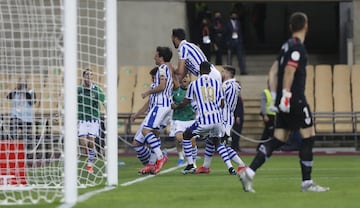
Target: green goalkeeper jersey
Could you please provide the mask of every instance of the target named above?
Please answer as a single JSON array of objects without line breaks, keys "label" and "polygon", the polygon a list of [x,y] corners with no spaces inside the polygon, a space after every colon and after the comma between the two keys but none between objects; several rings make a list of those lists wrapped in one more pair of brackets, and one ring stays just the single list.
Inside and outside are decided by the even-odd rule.
[{"label": "green goalkeeper jersey", "polygon": [[[190,103],[185,106],[186,107],[179,109],[175,109],[173,112],[172,120],[187,121],[194,120],[195,118],[195,112],[193,108]],[[179,88],[173,90],[173,100],[175,104],[179,104],[184,98],[187,90],[180,87],[177,87]]]},{"label": "green goalkeeper jersey", "polygon": [[77,90],[78,98],[78,120],[86,121],[99,120],[100,118],[100,103],[104,103],[105,101],[105,95],[101,88],[98,86],[94,84],[92,84],[90,88],[87,88],[82,85],[78,86]]}]

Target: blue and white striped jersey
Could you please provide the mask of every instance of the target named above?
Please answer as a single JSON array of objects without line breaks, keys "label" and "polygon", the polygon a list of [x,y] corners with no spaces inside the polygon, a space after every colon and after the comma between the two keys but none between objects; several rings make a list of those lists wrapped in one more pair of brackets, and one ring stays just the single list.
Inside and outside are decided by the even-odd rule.
[{"label": "blue and white striped jersey", "polygon": [[235,79],[230,79],[223,82],[222,87],[224,94],[225,101],[225,105],[223,109],[223,117],[224,123],[228,124],[232,126],[234,123],[234,113],[237,103],[238,99],[237,99],[240,93],[241,87],[236,81]]},{"label": "blue and white striped jersey", "polygon": [[196,101],[197,111],[197,119],[200,124],[214,124],[222,122],[222,110],[220,106],[221,104],[221,100],[224,99],[223,92],[220,83],[216,80],[212,78],[207,75],[201,75],[198,79],[190,83],[187,91],[186,98]]},{"label": "blue and white striped jersey", "polygon": [[206,57],[200,48],[194,44],[186,41],[187,40],[183,40],[179,45],[178,49],[179,59],[181,59],[185,60],[185,68],[190,72],[196,76],[200,76],[200,64],[205,61],[207,61]]},{"label": "blue and white striped jersey", "polygon": [[161,64],[163,65],[160,65],[156,74],[154,80],[155,87],[159,85],[160,84],[160,80],[162,77],[166,79],[166,85],[165,89],[161,92],[155,94],[154,99],[155,106],[156,105],[166,107],[170,107],[172,102],[172,91],[173,87],[172,72],[169,67],[165,64]]}]

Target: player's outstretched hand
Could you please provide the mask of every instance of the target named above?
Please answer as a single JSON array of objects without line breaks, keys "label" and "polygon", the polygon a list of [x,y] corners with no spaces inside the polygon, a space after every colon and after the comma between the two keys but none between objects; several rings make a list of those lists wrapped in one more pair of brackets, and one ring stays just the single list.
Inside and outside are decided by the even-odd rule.
[{"label": "player's outstretched hand", "polygon": [[293,94],[285,89],[283,89],[282,94],[282,96],[280,102],[279,107],[282,112],[289,113],[290,111],[290,100],[292,96],[292,95]]}]

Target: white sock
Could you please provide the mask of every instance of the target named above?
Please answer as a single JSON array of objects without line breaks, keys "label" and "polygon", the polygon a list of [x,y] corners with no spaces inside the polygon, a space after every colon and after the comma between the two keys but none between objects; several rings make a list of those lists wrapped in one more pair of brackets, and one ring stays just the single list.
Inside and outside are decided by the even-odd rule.
[{"label": "white sock", "polygon": [[245,166],[245,164],[238,155],[236,155],[231,159],[239,166]]},{"label": "white sock", "polygon": [[304,180],[306,181],[302,181],[302,187],[304,187],[308,186],[314,182],[311,180]]},{"label": "white sock", "polygon": [[150,159],[149,157],[149,162],[147,163],[151,164],[155,164],[157,159],[156,154],[152,151],[151,150]]},{"label": "white sock", "polygon": [[203,167],[209,168],[211,163],[212,157],[211,157],[204,155],[204,158]]},{"label": "white sock", "polygon": [[179,159],[184,160],[184,154],[181,150],[179,153],[178,151],[178,157]]},{"label": "white sock", "polygon": [[247,175],[252,179],[255,177],[255,173],[249,166],[247,169],[246,167],[246,171],[245,169]]}]

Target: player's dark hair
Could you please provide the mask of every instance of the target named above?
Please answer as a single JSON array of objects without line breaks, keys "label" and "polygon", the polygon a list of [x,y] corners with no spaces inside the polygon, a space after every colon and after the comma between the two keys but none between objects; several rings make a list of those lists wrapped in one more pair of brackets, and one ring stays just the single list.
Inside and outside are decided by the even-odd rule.
[{"label": "player's dark hair", "polygon": [[205,61],[201,63],[200,66],[200,73],[203,74],[209,74],[211,70],[211,68],[210,70],[211,64],[207,61]]},{"label": "player's dark hair", "polygon": [[27,89],[27,80],[23,78],[19,78],[18,81],[18,85],[22,86],[19,88],[23,89]]},{"label": "player's dark hair", "polygon": [[227,71],[230,72],[231,76],[234,77],[236,73],[236,71],[234,67],[232,66],[226,65],[222,67]]},{"label": "player's dark hair", "polygon": [[306,24],[308,19],[306,14],[302,12],[296,12],[291,15],[289,20],[290,28],[291,32],[297,32],[303,29],[305,25]]},{"label": "player's dark hair", "polygon": [[83,70],[82,76],[83,76],[88,72],[92,73],[92,70],[88,68],[87,68]]},{"label": "player's dark hair", "polygon": [[158,46],[156,49],[157,53],[158,51],[159,57],[163,57],[164,61],[166,62],[170,62],[170,61],[172,57],[172,52],[170,48],[168,47],[164,47]]},{"label": "player's dark hair", "polygon": [[154,67],[154,68],[150,70],[150,74],[151,76],[155,76],[158,70],[158,67]]},{"label": "player's dark hair", "polygon": [[185,30],[181,28],[176,28],[172,30],[172,36],[178,38],[180,40],[185,40],[186,37]]}]

